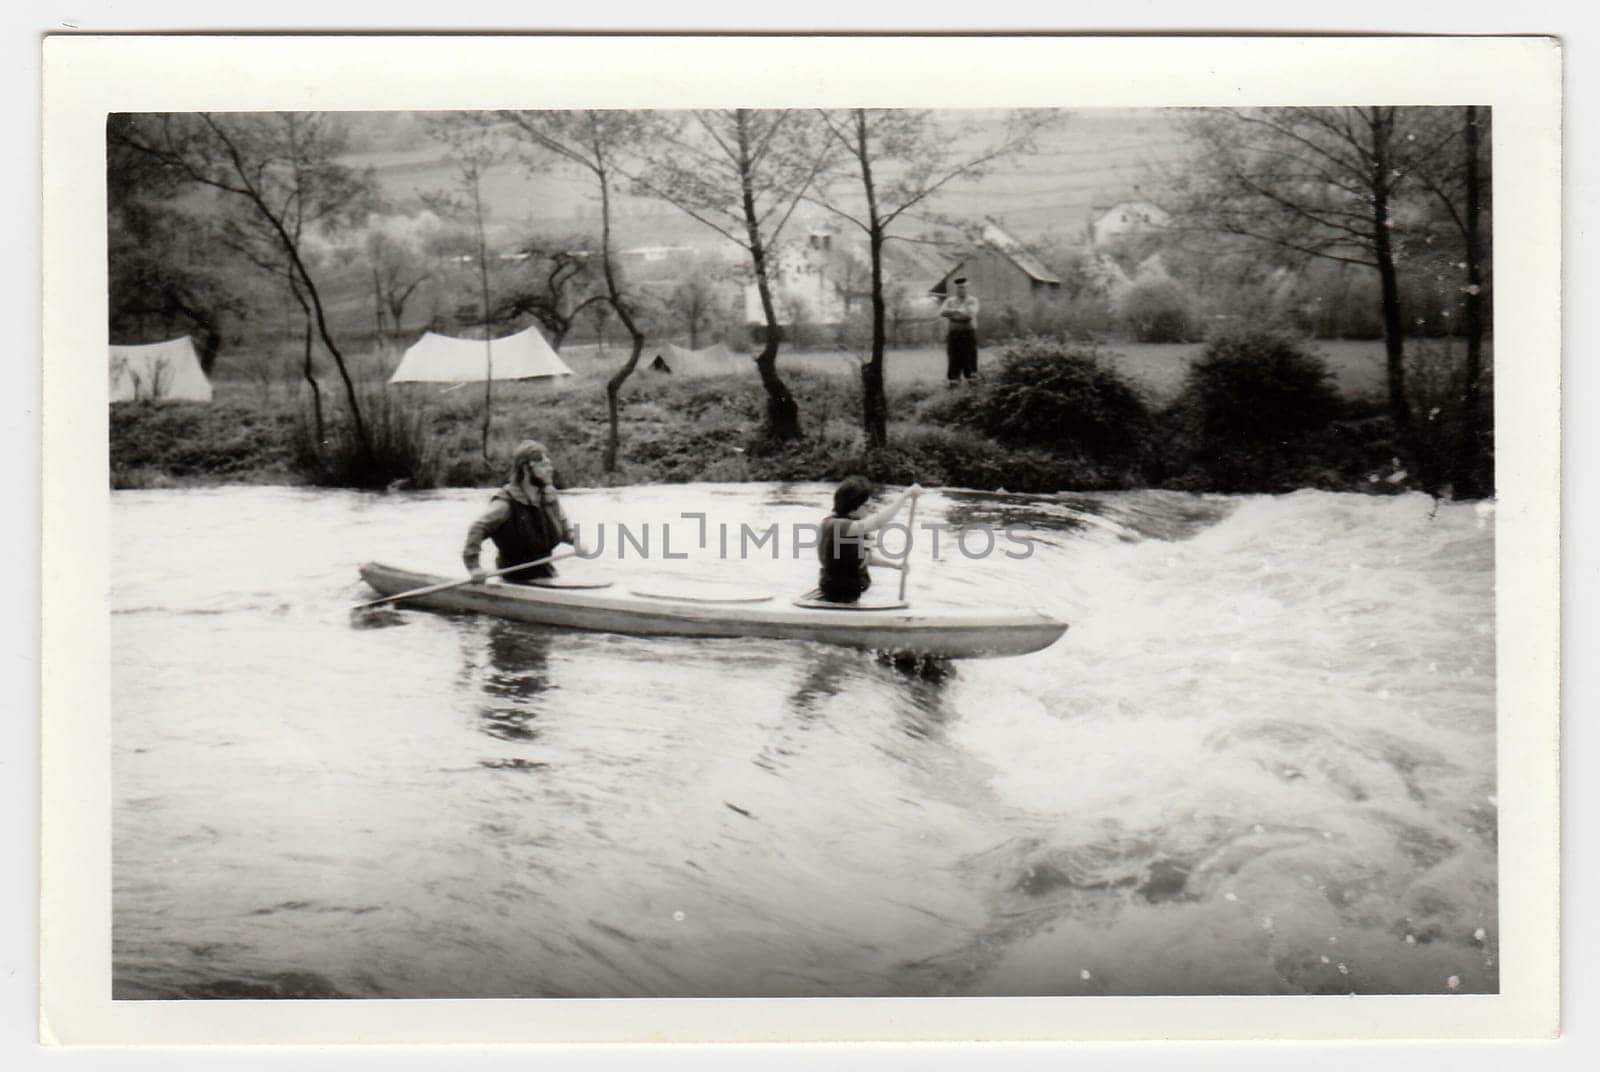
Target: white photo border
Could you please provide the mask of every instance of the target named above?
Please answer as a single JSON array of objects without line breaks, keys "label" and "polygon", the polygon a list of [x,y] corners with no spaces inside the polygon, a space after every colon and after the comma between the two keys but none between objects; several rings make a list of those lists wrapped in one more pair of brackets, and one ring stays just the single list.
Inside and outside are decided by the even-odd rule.
[{"label": "white photo border", "polygon": [[[1561,50],[1551,38],[1007,37],[288,36],[52,37],[44,45],[43,689],[41,1024],[47,1041],[93,1045],[579,1042],[1538,1038],[1556,1032],[1559,959],[1558,729],[1561,280]],[[438,110],[504,107],[685,107],[728,106],[1146,107],[1212,105],[1482,104],[1494,110],[1497,517],[1496,581],[1501,992],[1497,995],[1305,997],[261,1001],[112,1001],[111,996],[111,853],[108,565],[108,471],[104,364],[106,309],[105,117],[109,112],[213,110]]]}]

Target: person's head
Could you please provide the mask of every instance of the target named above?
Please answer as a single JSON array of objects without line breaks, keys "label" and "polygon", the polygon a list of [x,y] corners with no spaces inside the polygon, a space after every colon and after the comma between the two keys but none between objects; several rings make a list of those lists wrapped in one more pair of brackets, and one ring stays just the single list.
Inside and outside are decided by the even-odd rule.
[{"label": "person's head", "polygon": [[549,484],[553,477],[553,463],[543,443],[530,439],[520,442],[513,453],[511,479],[513,483],[519,483],[526,479],[542,486]]},{"label": "person's head", "polygon": [[870,480],[861,475],[853,475],[844,479],[836,489],[834,496],[834,515],[841,517],[848,516],[865,506],[873,494],[874,486]]},{"label": "person's head", "polygon": [[955,289],[955,295],[960,298],[966,298],[968,291],[968,279],[964,276],[953,279],[952,283]]}]

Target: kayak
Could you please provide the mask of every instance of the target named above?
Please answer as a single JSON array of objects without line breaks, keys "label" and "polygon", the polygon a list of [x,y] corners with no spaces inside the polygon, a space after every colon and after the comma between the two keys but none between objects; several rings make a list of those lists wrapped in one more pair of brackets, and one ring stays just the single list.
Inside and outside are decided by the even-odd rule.
[{"label": "kayak", "polygon": [[[1066,631],[1067,625],[1033,611],[996,611],[954,608],[915,610],[899,602],[827,607],[746,590],[732,591],[718,585],[618,587],[608,583],[556,581],[547,585],[488,583],[455,587],[405,600],[403,604],[437,610],[475,612],[527,623],[633,635],[714,638],[752,637],[816,642],[876,651],[953,659],[1024,655],[1047,648]],[[359,569],[363,580],[380,594],[387,596],[446,582],[451,579],[370,562]]]}]

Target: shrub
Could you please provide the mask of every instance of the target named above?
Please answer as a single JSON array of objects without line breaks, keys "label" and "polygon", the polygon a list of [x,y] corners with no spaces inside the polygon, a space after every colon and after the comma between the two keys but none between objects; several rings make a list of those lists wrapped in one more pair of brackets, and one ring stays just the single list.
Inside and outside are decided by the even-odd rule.
[{"label": "shrub", "polygon": [[292,443],[295,465],[311,483],[330,487],[382,488],[402,480],[414,488],[432,487],[438,482],[440,462],[428,414],[421,400],[377,384],[358,388],[358,397],[371,447],[370,454],[363,448],[347,409],[341,406],[327,407],[322,438],[318,441],[312,413],[303,408],[298,415]]},{"label": "shrub", "polygon": [[1188,371],[1182,390],[1166,414],[1194,465],[1217,490],[1272,490],[1302,478],[1314,439],[1339,415],[1340,403],[1325,363],[1289,336],[1269,329],[1245,327],[1216,335]]},{"label": "shrub", "polygon": [[1195,316],[1190,296],[1176,281],[1163,276],[1137,280],[1119,294],[1115,303],[1115,310],[1123,325],[1139,342],[1152,343],[1187,342],[1195,337]]},{"label": "shrub", "polygon": [[1009,446],[1035,447],[1059,454],[1076,454],[1099,463],[1126,463],[1142,454],[1151,426],[1151,411],[1141,391],[1108,364],[1092,344],[1064,344],[1056,339],[1028,338],[1006,349],[995,373],[975,389],[924,404],[920,415],[928,421],[974,428]]},{"label": "shrub", "polygon": [[151,486],[149,473],[162,472],[179,479],[217,479],[264,472],[283,473],[291,462],[286,447],[291,418],[275,409],[263,409],[223,403],[131,402],[111,405],[109,419],[109,442],[114,487]]}]

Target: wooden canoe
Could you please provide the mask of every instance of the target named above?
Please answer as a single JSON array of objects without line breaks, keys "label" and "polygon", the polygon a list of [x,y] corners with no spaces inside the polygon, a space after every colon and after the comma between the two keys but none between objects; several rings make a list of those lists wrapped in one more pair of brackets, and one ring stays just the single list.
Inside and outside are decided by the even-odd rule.
[{"label": "wooden canoe", "polygon": [[[751,637],[809,641],[877,651],[953,659],[1023,655],[1041,650],[1058,640],[1068,626],[1033,611],[999,611],[952,608],[917,610],[897,604],[879,609],[819,609],[797,606],[788,598],[742,594],[720,597],[715,586],[675,593],[670,587],[545,587],[492,583],[452,588],[401,602],[430,609],[484,613],[506,619],[558,627],[634,635],[715,638]],[[370,562],[360,568],[361,577],[381,595],[391,595],[445,581],[442,577]]]}]

